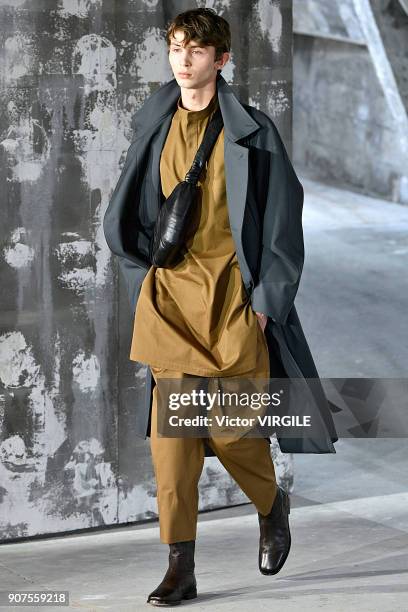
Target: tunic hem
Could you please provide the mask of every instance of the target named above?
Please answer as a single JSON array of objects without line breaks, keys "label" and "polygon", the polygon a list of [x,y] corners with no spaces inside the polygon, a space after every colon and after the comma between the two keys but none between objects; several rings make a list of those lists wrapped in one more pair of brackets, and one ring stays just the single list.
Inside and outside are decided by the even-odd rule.
[{"label": "tunic hem", "polygon": [[[252,371],[256,366],[256,355],[254,360],[251,360],[251,367],[245,366],[241,366],[238,371],[222,370],[216,373],[212,370],[200,368],[191,365],[191,362],[187,363],[161,361],[156,359],[147,361],[143,361],[134,357],[134,353],[133,350],[129,358],[130,360],[139,362],[152,367],[163,368],[171,370],[182,371],[189,374],[195,374],[210,377],[218,377],[226,374],[229,376],[234,376]],[[261,335],[263,344],[267,352],[269,351],[265,333],[257,322],[257,327],[258,337]],[[168,366],[170,362],[171,367]]]},{"label": "tunic hem", "polygon": [[191,363],[173,363],[169,364],[169,362],[156,360],[147,362],[133,357],[129,357],[130,360],[139,362],[149,366],[166,369],[186,372],[184,373],[196,374],[208,377],[218,377],[224,375],[233,376],[245,373],[254,369],[256,365],[256,360],[252,363],[252,367],[243,366],[237,371],[222,370],[218,372],[211,370],[199,368],[195,368],[191,366]]}]

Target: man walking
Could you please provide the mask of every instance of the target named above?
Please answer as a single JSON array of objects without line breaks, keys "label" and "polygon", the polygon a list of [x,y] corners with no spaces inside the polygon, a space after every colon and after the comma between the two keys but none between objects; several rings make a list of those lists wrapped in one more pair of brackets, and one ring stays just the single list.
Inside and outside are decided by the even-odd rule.
[{"label": "man walking", "polygon": [[[119,255],[135,314],[130,359],[148,364],[155,383],[161,378],[224,377],[268,378],[286,375],[283,360],[276,353],[277,342],[266,341],[265,326],[284,324],[293,313],[293,304],[303,264],[303,241],[301,223],[303,192],[274,127],[274,136],[281,148],[280,176],[296,210],[291,216],[292,234],[280,238],[281,262],[274,262],[273,253],[266,251],[274,230],[269,217],[267,172],[271,173],[270,161],[253,165],[250,188],[244,194],[237,192],[227,168],[225,154],[228,147],[237,154],[237,164],[248,149],[240,144],[231,149],[231,137],[236,141],[255,132],[261,150],[272,122],[264,113],[239,102],[219,73],[229,59],[231,37],[228,23],[211,9],[188,10],[177,16],[169,26],[166,34],[171,68],[175,78],[152,95],[136,115],[150,118],[150,125],[135,120],[136,138],[129,149],[125,166],[104,219],[105,236],[112,251]],[[152,390],[150,420],[150,443],[156,480],[161,542],[169,544],[169,566],[161,583],[147,598],[152,605],[174,605],[197,596],[194,559],[198,506],[198,484],[205,456],[205,445],[202,438],[170,438],[157,436],[159,402],[157,383]],[[229,438],[209,437],[206,443],[257,508],[260,527],[259,570],[264,574],[277,574],[285,562],[290,549],[289,500],[287,493],[277,486],[268,439],[252,437]],[[163,197],[167,198],[189,170],[209,122],[219,107],[222,112],[224,124],[200,178],[201,196],[198,225],[186,248],[184,259],[173,268],[149,266],[148,246],[158,208]],[[132,168],[131,148],[142,142],[138,127],[151,144],[155,135],[161,144],[136,151],[144,177],[139,199],[135,197],[138,167]],[[253,256],[236,238],[245,223]],[[335,452],[329,433],[320,450],[303,450],[298,452]],[[233,124],[227,103],[242,117],[242,125]],[[155,164],[159,171],[159,185],[150,182],[156,175],[148,171]],[[272,289],[267,276],[272,273],[277,282]],[[153,96],[161,99],[164,105],[152,104]],[[246,196],[249,200],[247,213],[244,209]]]}]

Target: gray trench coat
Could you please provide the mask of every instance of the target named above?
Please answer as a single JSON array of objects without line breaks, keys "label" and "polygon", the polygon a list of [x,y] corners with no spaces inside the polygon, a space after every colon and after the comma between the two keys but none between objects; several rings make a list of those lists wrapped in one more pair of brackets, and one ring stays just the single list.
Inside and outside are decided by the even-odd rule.
[{"label": "gray trench coat", "polygon": [[[317,453],[336,453],[333,443],[338,440],[329,406],[294,305],[304,261],[304,249],[302,224],[303,188],[296,175],[274,122],[263,112],[239,101],[219,72],[216,83],[219,103],[224,123],[224,156],[228,210],[231,229],[243,282],[254,310],[269,316],[265,331],[271,362],[271,376],[278,378],[301,378],[311,392],[315,422],[319,422],[318,433],[309,438],[277,437],[282,452]],[[105,213],[103,224],[106,241],[111,251],[117,256],[121,272],[126,282],[131,307],[134,314],[143,279],[149,268],[149,243],[162,196],[159,165],[161,154],[181,90],[175,78],[157,89],[134,115],[132,121],[134,136],[128,149],[124,166]],[[144,438],[150,434],[150,413],[154,380],[147,366],[145,403],[136,410],[136,434]],[[206,444],[206,456],[214,454]],[[314,379],[311,385],[307,379]]]}]

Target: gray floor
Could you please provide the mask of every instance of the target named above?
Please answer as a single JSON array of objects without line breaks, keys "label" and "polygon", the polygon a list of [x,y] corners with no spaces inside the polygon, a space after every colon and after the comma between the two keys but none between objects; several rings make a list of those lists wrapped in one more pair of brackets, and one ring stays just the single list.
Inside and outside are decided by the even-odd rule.
[{"label": "gray floor", "polygon": [[[201,514],[199,518],[196,563],[199,598],[183,607],[198,610],[267,610],[340,612],[350,610],[391,612],[408,611],[408,500],[407,473],[408,446],[405,439],[342,439],[336,445],[337,455],[295,455],[295,482],[291,513],[292,547],[287,563],[278,575],[269,577],[260,574],[257,567],[258,526],[255,510],[251,504]],[[319,374],[326,377],[407,377],[408,352],[406,310],[408,294],[407,255],[408,208],[344,192],[304,180],[306,196],[304,220],[307,259],[298,302],[298,311],[318,360]],[[147,595],[160,581],[167,565],[167,546],[160,543],[157,522],[90,533],[3,545],[0,549],[0,589],[69,589],[72,609],[126,611],[153,609],[145,603]],[[7,608],[17,610],[34,609],[25,607]]]},{"label": "gray floor", "polygon": [[[408,492],[391,492],[382,486],[365,496],[361,488],[358,497],[349,496],[343,477],[337,487],[337,469],[331,473],[329,469],[325,473],[327,484],[319,487],[321,495],[339,500],[320,503],[317,487],[313,488],[313,500],[297,495],[292,496],[291,528],[293,541],[290,556],[278,576],[263,576],[257,570],[257,547],[258,529],[255,511],[251,505],[207,513],[199,517],[196,560],[196,570],[199,598],[185,607],[200,610],[272,610],[284,605],[285,611],[324,610],[329,612],[357,609],[361,612],[384,611],[394,612],[407,610],[408,572]],[[128,611],[151,609],[145,602],[147,594],[161,581],[167,562],[167,546],[160,544],[157,525],[120,528],[98,533],[57,538],[34,542],[4,545],[0,553],[0,572],[3,588],[70,590],[70,609]],[[364,472],[360,468],[358,482],[375,481],[377,461]],[[344,466],[353,463],[349,456],[344,460],[339,452],[339,459]],[[297,482],[302,479],[304,465],[297,473]],[[342,445],[342,451],[348,455],[347,443]],[[349,474],[350,483],[356,480]]]}]

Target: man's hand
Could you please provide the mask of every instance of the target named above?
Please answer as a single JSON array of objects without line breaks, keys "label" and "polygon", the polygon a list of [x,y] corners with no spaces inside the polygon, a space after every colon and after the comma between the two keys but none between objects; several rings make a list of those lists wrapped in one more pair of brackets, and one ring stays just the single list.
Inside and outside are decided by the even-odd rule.
[{"label": "man's hand", "polygon": [[263,333],[266,326],[268,318],[268,316],[264,314],[259,312],[255,312],[256,316],[257,314],[258,321],[261,326]]}]

